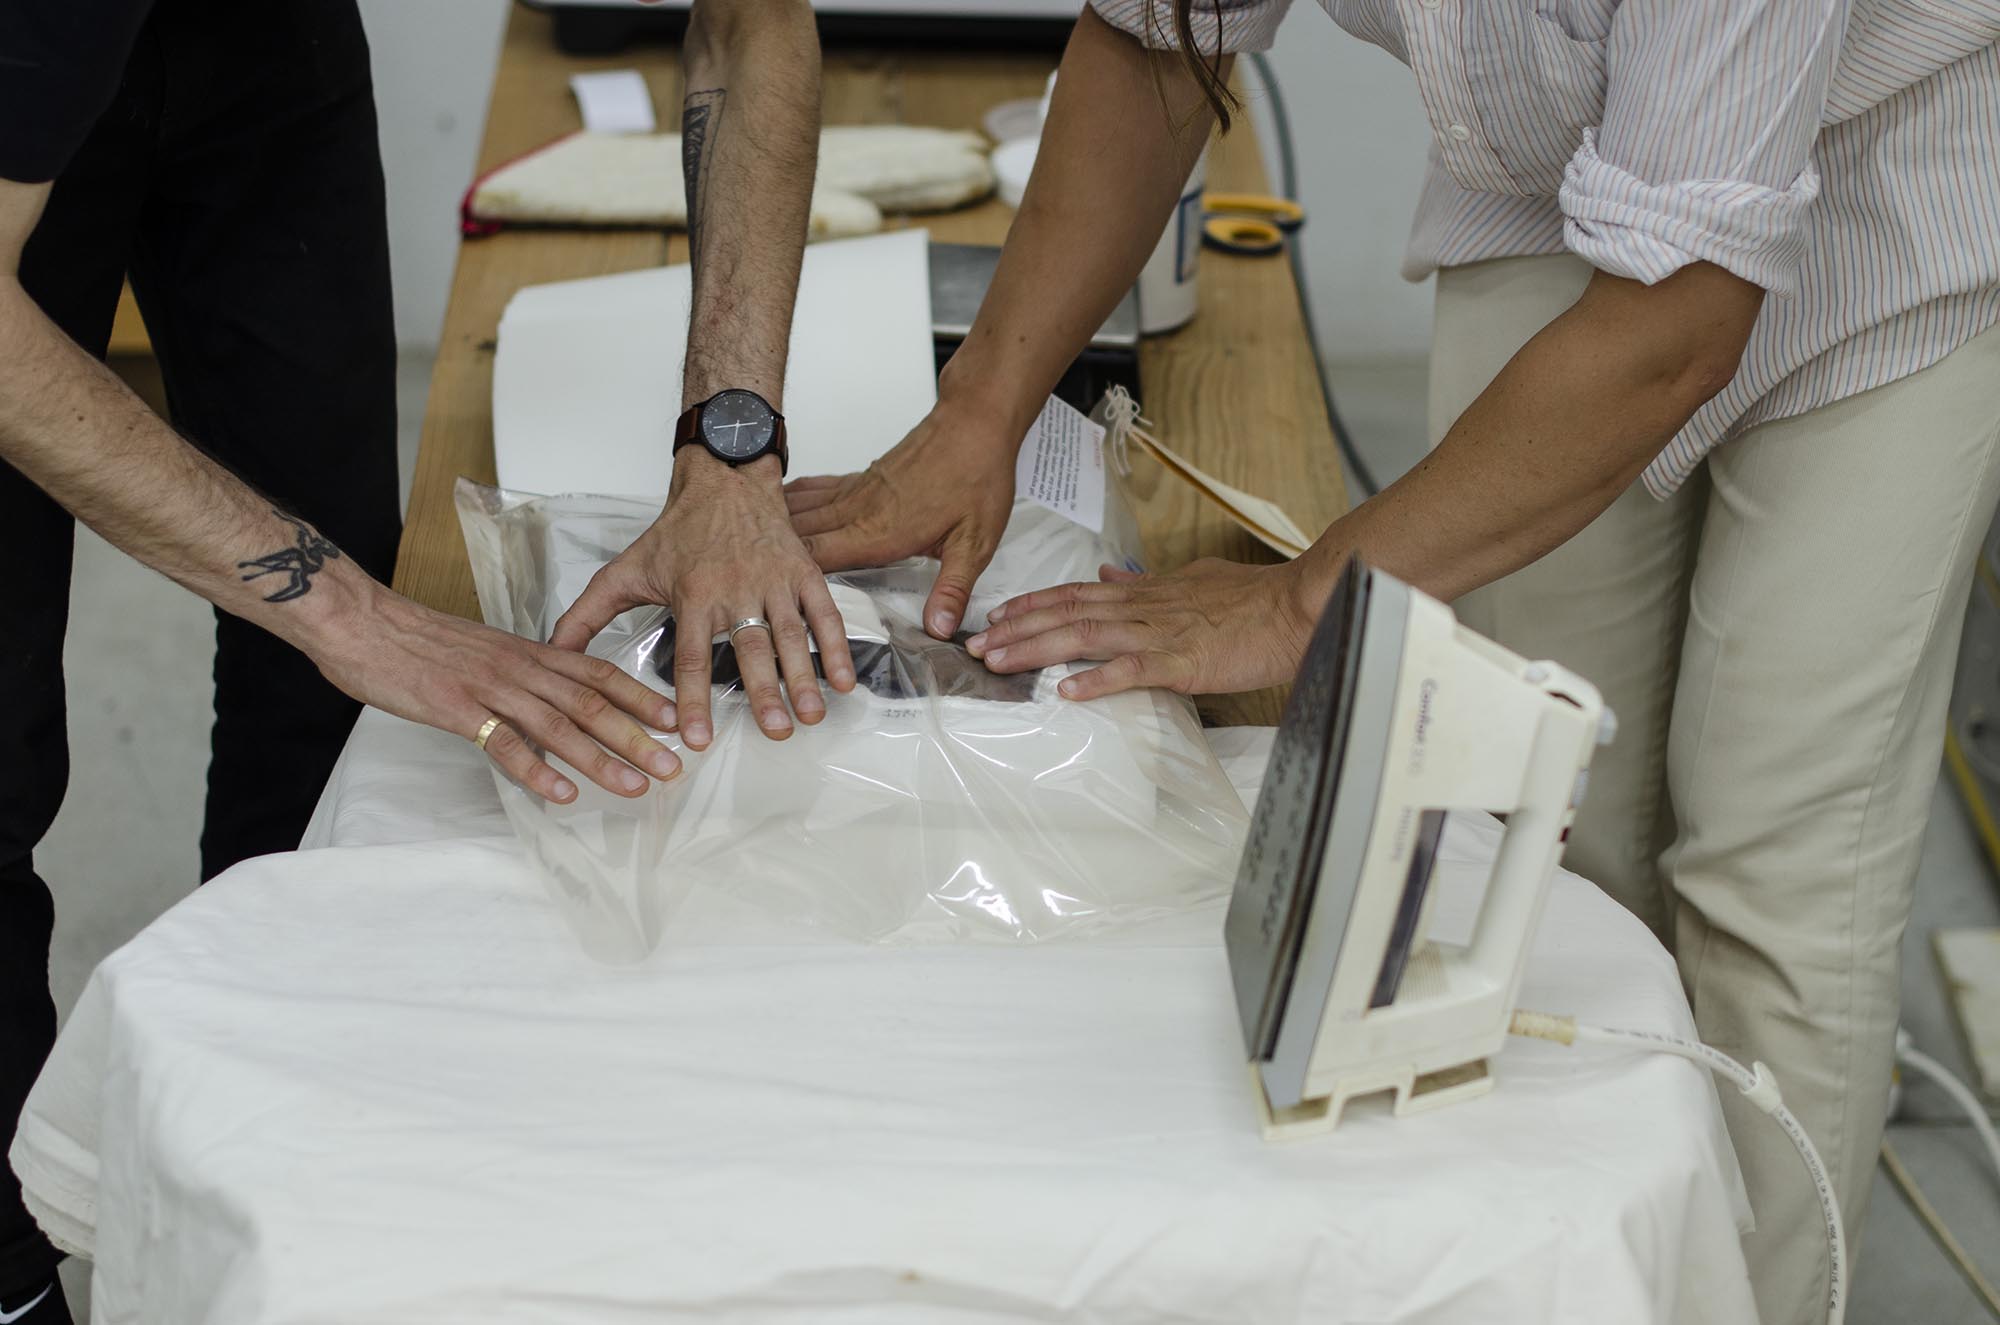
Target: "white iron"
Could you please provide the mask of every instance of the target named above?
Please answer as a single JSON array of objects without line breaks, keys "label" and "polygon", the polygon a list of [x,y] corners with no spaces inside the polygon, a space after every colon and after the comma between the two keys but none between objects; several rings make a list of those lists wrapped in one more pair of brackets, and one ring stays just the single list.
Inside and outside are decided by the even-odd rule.
[{"label": "white iron", "polygon": [[[1491,1088],[1485,1060],[1501,1048],[1541,906],[1584,789],[1593,746],[1610,739],[1614,720],[1589,682],[1550,662],[1528,662],[1459,625],[1448,607],[1379,571],[1351,562],[1316,631],[1279,728],[1225,923],[1228,954],[1267,1138],[1333,1128],[1351,1098],[1392,1090],[1397,1114],[1467,1098]],[[1425,938],[1430,874],[1447,810],[1487,811],[1505,818],[1505,832],[1470,942],[1461,948]]]}]

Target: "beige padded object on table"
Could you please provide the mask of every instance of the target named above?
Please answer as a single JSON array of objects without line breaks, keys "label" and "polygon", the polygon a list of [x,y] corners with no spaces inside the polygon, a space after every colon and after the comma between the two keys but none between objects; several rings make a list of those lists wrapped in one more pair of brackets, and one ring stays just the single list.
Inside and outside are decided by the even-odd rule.
[{"label": "beige padded object on table", "polygon": [[[473,187],[469,211],[474,220],[549,224],[686,226],[686,201],[679,134],[632,135],[576,133],[495,170]],[[847,237],[880,231],[883,210],[906,212],[943,210],[985,196],[994,181],[978,134],[886,124],[824,129],[809,230],[812,240]]]},{"label": "beige padded object on table", "polygon": [[953,208],[985,197],[994,188],[994,174],[988,161],[986,141],[976,132],[898,125],[830,126],[822,130],[817,187],[858,194],[885,212],[930,212]]}]

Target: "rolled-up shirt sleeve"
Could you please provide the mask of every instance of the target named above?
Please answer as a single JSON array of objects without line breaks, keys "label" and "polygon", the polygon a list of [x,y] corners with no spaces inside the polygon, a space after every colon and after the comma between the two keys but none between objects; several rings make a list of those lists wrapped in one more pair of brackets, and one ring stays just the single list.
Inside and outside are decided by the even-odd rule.
[{"label": "rolled-up shirt sleeve", "polygon": [[1601,129],[1588,131],[1566,170],[1560,193],[1566,245],[1598,269],[1651,284],[1696,261],[1712,262],[1778,296],[1794,294],[1805,249],[1805,214],[1820,186],[1811,161],[1847,19],[1849,0],[1624,0],[1615,13],[1606,49],[1606,97]]},{"label": "rolled-up shirt sleeve", "polygon": [[[1197,51],[1205,55],[1259,52],[1271,48],[1278,27],[1290,6],[1291,0],[1194,0],[1190,11],[1191,29]],[[1179,49],[1180,43],[1174,27],[1172,0],[1091,0],[1091,6],[1102,20],[1136,38],[1149,49]]]}]

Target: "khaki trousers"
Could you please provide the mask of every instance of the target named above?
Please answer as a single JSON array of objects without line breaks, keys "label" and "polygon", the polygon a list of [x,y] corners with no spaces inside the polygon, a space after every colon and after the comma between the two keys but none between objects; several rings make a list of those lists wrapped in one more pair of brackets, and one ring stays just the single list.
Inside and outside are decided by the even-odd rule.
[{"label": "khaki trousers", "polygon": [[[1899,1007],[1899,948],[1938,767],[1959,635],[1977,554],[2000,497],[2000,329],[1993,329],[1921,372],[1797,417],[1762,424],[1718,449],[1674,498],[1658,502],[1638,484],[1563,548],[1456,604],[1462,620],[1526,656],[1555,659],[1595,682],[1620,719],[1617,742],[1601,752],[1564,862],[1641,916],[1674,951],[1703,1039],[1741,1061],[1764,1060],[1828,1164],[1841,1201],[1852,1261],[1884,1125]],[[1573,303],[1592,274],[1582,260],[1563,255],[1498,260],[1441,271],[1438,279],[1429,411],[1433,445],[1524,342]],[[1817,1202],[1795,1152],[1778,1127],[1724,1085],[1722,1102],[1760,1229],[1744,1240],[1765,1325],[1823,1320],[1825,1249]]]}]

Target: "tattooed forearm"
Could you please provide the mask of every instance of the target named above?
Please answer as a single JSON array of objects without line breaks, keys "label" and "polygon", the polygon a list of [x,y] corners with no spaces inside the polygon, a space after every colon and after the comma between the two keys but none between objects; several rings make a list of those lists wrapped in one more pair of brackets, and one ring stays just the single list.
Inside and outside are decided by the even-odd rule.
[{"label": "tattooed forearm", "polygon": [[704,205],[708,197],[706,183],[713,139],[720,125],[726,90],[716,88],[689,93],[685,99],[682,125],[683,145],[683,168],[687,206],[687,222],[691,264],[698,260]]},{"label": "tattooed forearm", "polygon": [[248,572],[240,577],[246,582],[278,574],[287,576],[286,583],[265,597],[266,602],[286,602],[302,597],[312,589],[311,577],[320,572],[328,561],[338,559],[341,553],[330,541],[301,521],[273,507],[272,514],[293,527],[295,544],[255,559],[237,562],[237,569]]},{"label": "tattooed forearm", "polygon": [[[780,410],[793,309],[808,223],[819,136],[819,54],[811,0],[693,0],[683,52],[683,162],[693,276],[686,355],[682,368],[683,409],[726,388],[752,389]],[[683,450],[681,458],[701,456],[699,450]]]}]

